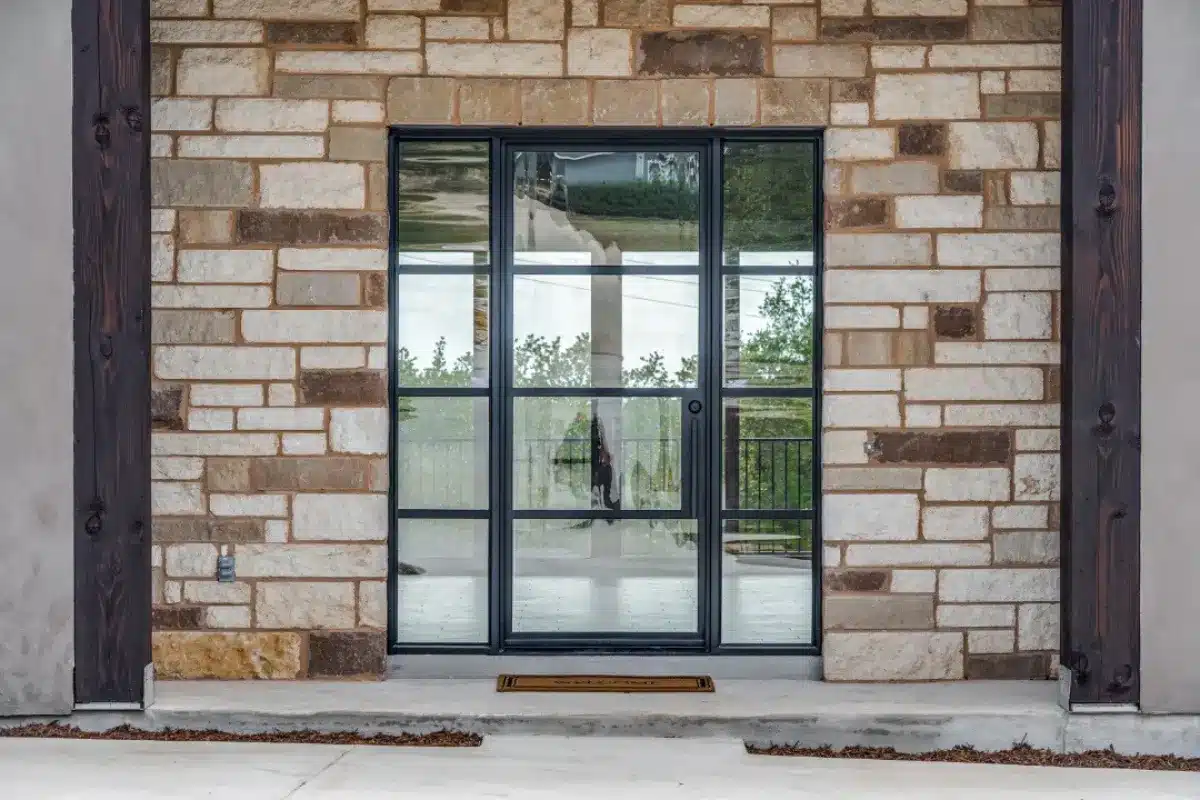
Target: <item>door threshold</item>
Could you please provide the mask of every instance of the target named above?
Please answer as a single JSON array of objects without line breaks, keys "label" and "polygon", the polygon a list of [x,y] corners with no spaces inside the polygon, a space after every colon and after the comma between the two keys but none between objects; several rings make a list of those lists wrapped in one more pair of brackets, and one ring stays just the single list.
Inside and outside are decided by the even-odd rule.
[{"label": "door threshold", "polygon": [[658,654],[638,655],[541,654],[503,655],[451,654],[400,654],[389,657],[388,678],[402,679],[492,679],[502,673],[519,674],[566,674],[664,675],[703,674],[718,679],[778,680],[822,680],[821,656],[773,655],[662,655]]}]

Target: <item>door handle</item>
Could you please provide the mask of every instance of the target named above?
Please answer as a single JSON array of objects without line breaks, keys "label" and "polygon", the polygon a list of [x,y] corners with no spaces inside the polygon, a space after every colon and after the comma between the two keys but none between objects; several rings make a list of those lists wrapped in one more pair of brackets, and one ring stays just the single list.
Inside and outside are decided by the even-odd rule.
[{"label": "door handle", "polygon": [[687,414],[685,419],[686,429],[682,450],[684,483],[683,489],[684,499],[682,510],[686,518],[698,518],[698,505],[701,492],[700,488],[701,424],[700,412],[704,409],[700,400],[692,399],[686,405]]}]

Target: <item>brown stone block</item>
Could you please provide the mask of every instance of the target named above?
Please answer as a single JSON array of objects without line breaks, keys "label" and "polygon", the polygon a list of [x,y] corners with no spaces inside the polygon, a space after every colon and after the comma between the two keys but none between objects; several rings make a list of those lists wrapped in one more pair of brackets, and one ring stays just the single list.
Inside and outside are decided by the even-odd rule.
[{"label": "brown stone block", "polygon": [[1053,530],[1058,530],[1060,526],[1061,510],[1060,512],[1061,506],[1059,503],[1054,503],[1049,506],[1048,511],[1048,527]]},{"label": "brown stone block", "polygon": [[894,339],[893,354],[891,363],[898,366],[917,366],[932,363],[932,350],[929,337],[926,331],[904,331],[898,333],[890,334]]},{"label": "brown stone block", "polygon": [[366,275],[365,292],[365,306],[369,308],[386,308],[388,304],[388,276],[383,273],[370,273]]},{"label": "brown stone block", "polygon": [[830,592],[852,592],[856,593],[884,591],[888,584],[889,572],[880,570],[830,570],[825,575],[825,589]]},{"label": "brown stone block", "polygon": [[385,162],[387,157],[387,133],[382,127],[356,127],[334,126],[329,131],[329,159],[336,161],[356,161]]},{"label": "brown stone block", "polygon": [[375,76],[340,75],[326,76],[276,73],[273,79],[273,93],[275,97],[304,99],[380,100],[384,97],[386,82],[386,78]]},{"label": "brown stone block", "polygon": [[183,430],[185,426],[183,416],[183,407],[184,387],[176,384],[155,384],[151,388],[151,410],[152,428],[156,430]]},{"label": "brown stone block", "polygon": [[250,464],[249,484],[254,492],[365,490],[369,489],[372,465],[369,459],[346,457],[283,457],[277,458],[254,459]]},{"label": "brown stone block", "polygon": [[154,517],[152,524],[152,540],[159,544],[202,542],[222,544],[262,542],[265,538],[264,524],[261,520],[239,519],[171,518]]},{"label": "brown stone block", "polygon": [[521,96],[520,81],[515,79],[473,79],[463,81],[459,87],[459,105],[460,123],[465,124],[517,124],[521,118]]},{"label": "brown stone block", "polygon": [[1051,231],[1059,230],[1061,226],[1061,208],[1056,206],[998,206],[985,209],[984,216],[985,227],[994,230],[1028,230]]},{"label": "brown stone block", "polygon": [[946,125],[933,123],[927,124],[901,124],[898,131],[899,149],[900,155],[944,155],[947,147],[947,130]]},{"label": "brown stone block", "polygon": [[183,209],[178,212],[181,242],[188,244],[227,244],[233,241],[233,212],[228,210],[193,210]]},{"label": "brown stone block", "polygon": [[153,656],[157,677],[164,679],[215,679],[219,680],[258,679],[290,680],[303,676],[301,660],[302,643],[300,634],[288,632],[220,633],[160,631],[153,634]]},{"label": "brown stone block", "polygon": [[986,119],[1020,119],[1031,118],[1058,119],[1061,115],[1061,96],[1057,94],[1007,94],[1005,95],[989,95],[984,98],[984,110]]},{"label": "brown stone block", "polygon": [[455,80],[447,78],[409,77],[396,77],[389,83],[387,91],[387,119],[392,124],[449,123],[453,118],[457,84]]},{"label": "brown stone block", "polygon": [[669,32],[644,32],[639,38],[637,50],[637,72],[642,75],[665,76],[692,76],[705,75],[728,76],[758,76],[766,73],[766,45],[762,34],[740,33],[724,31]]},{"label": "brown stone block", "polygon": [[768,124],[825,125],[829,118],[829,81],[821,79],[773,78],[761,80],[759,89],[761,116],[761,123]]},{"label": "brown stone block", "polygon": [[221,160],[153,159],[151,169],[151,201],[153,206],[174,208],[193,207],[248,207],[254,202],[254,172],[251,166],[243,162]]},{"label": "brown stone block", "polygon": [[843,338],[840,333],[825,333],[823,337],[823,362],[825,366],[843,366],[844,354]]},{"label": "brown stone block", "polygon": [[484,14],[493,15],[499,15],[504,13],[504,0],[442,0],[442,11],[452,13]]},{"label": "brown stone block", "polygon": [[367,199],[367,209],[377,211],[386,211],[388,207],[388,184],[387,165],[383,163],[372,163],[367,165],[367,180],[368,184]]},{"label": "brown stone block", "polygon": [[984,41],[1057,42],[1062,41],[1062,10],[1056,7],[1010,8],[974,8],[970,21],[970,39]]},{"label": "brown stone block", "polygon": [[151,95],[156,96],[170,96],[173,92],[173,62],[171,49],[167,47],[153,46],[151,50]]},{"label": "brown stone block", "polygon": [[201,628],[203,623],[203,608],[196,606],[153,606],[152,611],[152,630],[197,630]]},{"label": "brown stone block", "polygon": [[869,79],[857,80],[836,79],[831,82],[831,102],[869,102],[873,94],[873,81]]},{"label": "brown stone block", "polygon": [[526,125],[582,125],[587,123],[589,112],[588,81],[572,79],[528,79],[521,81],[521,122]]},{"label": "brown stone block", "polygon": [[380,406],[387,404],[387,382],[385,373],[377,370],[301,370],[298,401],[303,405],[312,406],[329,405]]},{"label": "brown stone block", "polygon": [[237,238],[240,243],[255,243],[293,245],[316,244],[370,244],[383,246],[387,244],[388,221],[386,214],[373,212],[291,211],[243,210],[238,213],[236,221]]},{"label": "brown stone block", "polygon": [[846,366],[886,366],[891,364],[892,343],[890,334],[886,332],[866,331],[849,331],[844,335],[845,343],[843,359]]},{"label": "brown stone block", "polygon": [[251,489],[250,474],[250,459],[238,458],[224,458],[212,457],[207,459],[205,465],[206,485],[209,490],[220,492],[246,492]]},{"label": "brown stone block", "polygon": [[918,432],[875,432],[868,441],[868,449],[875,463],[933,464],[1007,464],[1010,460],[1012,445],[1010,434],[1006,431],[986,430],[988,431]]},{"label": "brown stone block", "polygon": [[825,598],[823,622],[826,630],[926,630],[934,628],[934,608],[933,597],[929,595],[875,595],[871,596],[841,596]]},{"label": "brown stone block", "polygon": [[976,310],[972,306],[935,306],[933,318],[935,334],[938,338],[959,340],[966,339],[975,339],[977,332]]},{"label": "brown stone block", "polygon": [[609,27],[639,28],[667,26],[671,24],[670,10],[668,0],[602,0],[602,25]]},{"label": "brown stone block", "polygon": [[857,198],[853,199],[829,202],[826,206],[827,227],[835,229],[880,227],[887,225],[889,221],[888,201],[883,198]]},{"label": "brown stone block", "polygon": [[966,678],[978,680],[1046,680],[1050,678],[1051,656],[1047,653],[1007,653],[1003,654],[970,655],[967,660],[966,669]]},{"label": "brown stone block", "polygon": [[821,39],[876,42],[897,41],[916,41],[939,42],[961,40],[967,38],[968,24],[966,19],[909,18],[840,19],[827,17],[821,20]]},{"label": "brown stone block", "polygon": [[948,192],[954,193],[977,194],[982,193],[984,180],[982,171],[964,171],[950,170],[943,173],[943,188]]},{"label": "brown stone block", "polygon": [[382,677],[386,670],[386,635],[382,632],[313,631],[309,636],[308,661],[308,677]]},{"label": "brown stone block", "polygon": [[357,25],[353,23],[283,22],[268,22],[266,36],[268,45],[354,45],[358,42]]}]

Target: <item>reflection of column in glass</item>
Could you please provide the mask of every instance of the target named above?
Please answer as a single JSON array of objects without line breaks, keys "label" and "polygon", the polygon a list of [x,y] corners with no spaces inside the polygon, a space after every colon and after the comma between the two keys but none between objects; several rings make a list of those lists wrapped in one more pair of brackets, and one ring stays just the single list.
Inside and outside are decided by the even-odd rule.
[{"label": "reflection of column in glass", "polygon": [[[489,384],[489,275],[476,273],[473,277],[472,330],[472,369],[470,385],[477,388],[486,388]],[[464,476],[463,486],[473,486],[473,507],[485,506],[488,496],[489,476],[488,440],[489,422],[489,403],[481,398],[472,402],[474,450],[473,475]],[[473,540],[479,545],[478,536]],[[482,554],[475,553],[476,558]]]},{"label": "reflection of column in glass", "polygon": [[[591,282],[591,355],[592,385],[599,387],[618,387],[622,385],[623,351],[622,331],[623,301],[622,277],[618,275],[594,275]],[[592,444],[593,506],[615,511],[621,508],[623,484],[623,437],[621,422],[623,400],[617,396],[593,399]],[[622,554],[621,525],[593,524],[590,530],[590,557],[595,567],[592,573],[592,597],[593,611],[604,615],[608,628],[616,626],[616,620],[607,616],[616,612],[616,589],[619,572],[609,559],[619,562]]]},{"label": "reflection of column in glass", "polygon": [[[732,383],[741,379],[740,282],[739,276],[726,276],[725,281],[724,310],[724,379],[726,383]],[[726,407],[724,441],[725,507],[729,509],[739,509],[740,475],[739,453],[740,423],[739,409],[735,400]],[[732,520],[729,525],[736,531],[738,523]]]}]

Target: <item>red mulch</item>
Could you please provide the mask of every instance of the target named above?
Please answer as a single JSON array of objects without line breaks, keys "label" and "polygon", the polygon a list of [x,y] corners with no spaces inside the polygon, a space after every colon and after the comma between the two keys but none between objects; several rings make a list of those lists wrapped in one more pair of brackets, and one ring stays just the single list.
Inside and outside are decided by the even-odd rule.
[{"label": "red mulch", "polygon": [[1200,771],[1200,758],[1187,758],[1172,756],[1143,755],[1131,756],[1119,754],[1111,750],[1096,750],[1078,753],[1059,753],[1019,744],[1008,750],[992,752],[979,751],[967,746],[924,753],[902,753],[891,748],[869,747],[850,747],[837,750],[830,747],[808,748],[789,746],[756,747],[747,745],[748,752],[759,755],[931,762],[978,763],[1007,765],[1184,771]]},{"label": "red mulch", "polygon": [[100,732],[91,732],[51,723],[47,724],[32,724],[10,728],[0,728],[0,738],[36,738],[191,742],[255,742],[301,744],[363,745],[413,747],[479,747],[482,742],[482,735],[447,730],[421,735],[410,734],[365,736],[354,733],[325,733],[312,731],[276,732],[257,734],[244,734],[207,730],[166,729],[159,731],[140,730],[127,725]]}]

